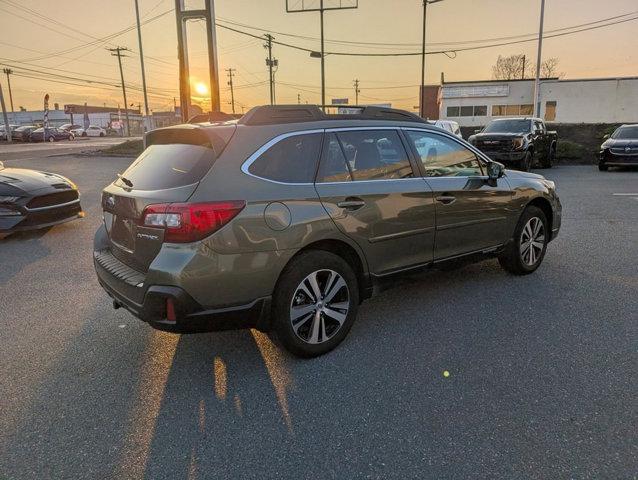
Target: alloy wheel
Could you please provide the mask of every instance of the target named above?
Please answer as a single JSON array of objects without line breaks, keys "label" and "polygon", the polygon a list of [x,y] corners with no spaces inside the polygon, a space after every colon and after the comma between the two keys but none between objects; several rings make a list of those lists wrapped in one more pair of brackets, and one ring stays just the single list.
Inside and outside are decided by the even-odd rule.
[{"label": "alloy wheel", "polygon": [[350,294],[346,282],[342,276],[335,271],[326,269],[313,272],[303,279],[294,292],[290,307],[290,321],[294,332],[303,341],[310,344],[319,344],[327,341],[339,331],[346,320],[350,306]]},{"label": "alloy wheel", "polygon": [[519,247],[521,258],[524,264],[530,267],[535,265],[540,260],[545,243],[545,232],[543,223],[541,219],[537,217],[532,217],[526,224],[521,233]]}]

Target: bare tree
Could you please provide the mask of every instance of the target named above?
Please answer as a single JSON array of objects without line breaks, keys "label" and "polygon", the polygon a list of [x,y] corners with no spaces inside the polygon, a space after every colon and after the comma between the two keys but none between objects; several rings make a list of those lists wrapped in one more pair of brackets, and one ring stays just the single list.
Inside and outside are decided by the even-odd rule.
[{"label": "bare tree", "polygon": [[497,80],[508,80],[525,78],[531,70],[531,61],[523,54],[517,54],[504,57],[499,55],[495,65],[492,68],[493,74],[493,78]]},{"label": "bare tree", "polygon": [[[496,62],[492,67],[493,75],[493,79],[498,80],[508,80],[530,78],[534,78],[535,74],[535,70],[531,60],[523,54],[516,54],[505,57],[499,55]],[[563,77],[564,73],[558,71],[559,58],[553,57],[545,60],[541,64],[541,78],[559,77]]]},{"label": "bare tree", "polygon": [[557,77],[561,78],[564,76],[564,72],[559,72],[558,67],[559,59],[555,57],[551,57],[553,58],[549,58],[542,62],[541,67],[541,78],[550,78]]}]

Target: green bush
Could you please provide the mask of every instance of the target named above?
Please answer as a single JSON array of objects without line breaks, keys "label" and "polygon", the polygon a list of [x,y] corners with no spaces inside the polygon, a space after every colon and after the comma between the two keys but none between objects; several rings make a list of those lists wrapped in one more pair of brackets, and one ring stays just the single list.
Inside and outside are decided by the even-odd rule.
[{"label": "green bush", "polygon": [[572,141],[559,139],[556,154],[556,158],[560,160],[567,159],[579,159],[585,157],[587,154],[587,149],[582,145],[578,143]]},{"label": "green bush", "polygon": [[140,154],[143,150],[143,140],[129,140],[122,143],[112,146],[101,151],[101,152],[106,154],[121,155],[127,155],[136,156]]}]

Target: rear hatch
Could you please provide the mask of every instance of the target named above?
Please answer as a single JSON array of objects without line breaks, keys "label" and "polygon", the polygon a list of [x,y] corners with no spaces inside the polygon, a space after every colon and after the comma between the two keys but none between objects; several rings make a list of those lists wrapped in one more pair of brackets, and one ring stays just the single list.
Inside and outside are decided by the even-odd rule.
[{"label": "rear hatch", "polygon": [[110,185],[103,190],[102,201],[105,227],[108,235],[112,254],[122,262],[138,271],[145,272],[159,251],[163,242],[164,230],[157,228],[144,227],[140,223],[145,207],[154,204],[167,204],[187,201],[195,191],[200,181],[210,169],[229,141],[236,128],[234,123],[214,126],[187,125],[155,130],[145,135],[145,151]]}]

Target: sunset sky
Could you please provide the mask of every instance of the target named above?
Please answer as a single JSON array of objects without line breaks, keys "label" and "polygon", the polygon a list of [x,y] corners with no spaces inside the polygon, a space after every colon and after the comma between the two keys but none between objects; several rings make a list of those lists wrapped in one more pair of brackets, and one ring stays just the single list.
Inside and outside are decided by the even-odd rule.
[{"label": "sunset sky", "polygon": [[[15,73],[11,78],[15,108],[40,109],[43,93],[50,93],[52,102],[118,105],[122,102],[117,63],[106,49],[118,45],[133,49],[124,61],[129,103],[140,103],[142,99],[137,37],[135,29],[104,42],[94,41],[135,25],[134,0],[86,0],[79,2],[20,0],[0,0],[0,61],[5,69],[9,64]],[[543,58],[559,57],[559,69],[568,78],[587,78],[638,75],[638,2],[634,0],[546,0],[546,32],[635,12],[634,20],[607,27],[545,40]],[[451,49],[502,42],[504,37],[534,34],[538,28],[540,0],[445,0],[428,8],[428,50]],[[326,51],[381,52],[420,51],[422,0],[359,0],[359,9],[326,13]],[[418,84],[420,80],[420,57],[360,57],[326,56],[327,99],[348,96],[354,104],[353,79],[360,79],[360,103],[391,102],[395,107],[410,108],[418,104]],[[171,110],[174,96],[178,97],[176,31],[172,0],[140,0],[142,22],[160,16],[142,27],[151,110]],[[287,14],[284,0],[216,0],[218,22],[258,35],[271,31],[277,41],[319,50],[319,13]],[[260,40],[218,28],[219,63],[223,110],[230,111],[230,98],[225,69],[236,68],[235,96],[239,109],[269,102],[265,53]],[[524,53],[534,60],[536,53],[536,42],[518,44],[457,53],[455,59],[438,53],[427,57],[427,83],[438,83],[442,71],[447,81],[489,79],[496,56]],[[275,45],[274,56],[279,59],[276,91],[277,103],[296,103],[298,93],[303,102],[316,103],[320,100],[320,62],[305,52]],[[208,83],[204,29],[201,21],[189,25],[192,80]],[[42,77],[41,70],[110,84],[90,84],[77,80],[78,86],[29,77]],[[8,106],[6,75],[1,78]],[[502,39],[483,43],[461,43],[487,39]],[[362,45],[343,42],[373,42],[379,45]],[[24,8],[38,12],[41,16],[28,12]],[[197,0],[188,3],[197,7]],[[74,82],[58,77],[62,82]]]}]

